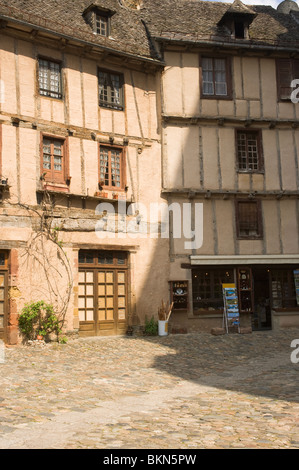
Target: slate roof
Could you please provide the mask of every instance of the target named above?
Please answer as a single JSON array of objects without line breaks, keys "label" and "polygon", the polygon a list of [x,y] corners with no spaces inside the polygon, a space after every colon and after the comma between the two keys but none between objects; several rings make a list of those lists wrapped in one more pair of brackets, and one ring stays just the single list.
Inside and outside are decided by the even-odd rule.
[{"label": "slate roof", "polygon": [[[160,0],[143,0],[146,6],[144,14],[149,30],[153,37],[173,40],[190,41],[218,41],[234,44],[237,40],[231,39],[225,29],[218,26],[217,25],[228,10],[232,7],[232,3],[209,2],[198,0],[165,0],[160,3]],[[241,40],[242,43],[246,42],[252,46],[257,45],[263,45],[296,48],[299,44],[299,28],[293,14],[287,15],[279,12],[270,6],[251,5],[248,11],[256,13],[256,15],[251,24],[249,30],[250,39],[247,41]]]},{"label": "slate roof", "polygon": [[[247,6],[237,0],[233,3],[211,2],[200,0],[143,0],[141,8],[137,10],[124,7],[119,0],[0,0],[0,18],[23,22],[31,26],[45,29],[63,37],[71,38],[124,54],[128,54],[149,60],[157,61],[159,57],[158,51],[153,47],[154,39],[194,43],[204,41],[208,43],[216,41],[225,44],[233,44],[237,41],[241,41],[251,46],[272,46],[293,49],[299,46],[299,16],[293,12],[289,14],[280,13],[270,6]],[[111,37],[107,38],[94,34],[82,15],[85,9],[93,3],[116,12],[111,20]],[[251,23],[249,31],[250,40],[235,40],[230,38],[227,30],[218,24],[225,13],[234,10],[239,13],[256,15]]]},{"label": "slate roof", "polygon": [[[8,17],[18,21],[22,21],[36,27],[44,28],[63,36],[68,37],[124,53],[138,55],[144,58],[153,58],[153,54],[148,39],[146,31],[140,17],[140,11],[125,8],[116,0],[4,0],[0,0],[0,18],[4,18]],[[107,38],[99,35],[95,35],[90,27],[85,21],[83,17],[83,13],[92,3],[99,6],[117,12],[112,16],[111,27],[111,38]]]}]

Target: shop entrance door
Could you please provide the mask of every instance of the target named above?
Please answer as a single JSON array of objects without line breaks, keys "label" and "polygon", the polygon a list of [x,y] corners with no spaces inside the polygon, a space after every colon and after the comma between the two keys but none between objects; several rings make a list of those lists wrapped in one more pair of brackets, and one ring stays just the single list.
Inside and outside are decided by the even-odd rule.
[{"label": "shop entrance door", "polygon": [[252,327],[256,330],[271,329],[271,316],[270,295],[270,291],[269,270],[265,267],[254,267],[252,270],[253,279],[254,295],[254,306]]}]

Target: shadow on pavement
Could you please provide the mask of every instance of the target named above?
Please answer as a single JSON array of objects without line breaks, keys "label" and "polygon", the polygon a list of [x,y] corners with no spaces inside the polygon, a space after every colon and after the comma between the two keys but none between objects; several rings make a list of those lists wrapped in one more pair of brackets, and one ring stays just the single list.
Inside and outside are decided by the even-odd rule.
[{"label": "shadow on pavement", "polygon": [[216,336],[206,333],[179,335],[172,335],[161,337],[145,337],[141,339],[168,347],[172,350],[170,353],[154,359],[153,368],[178,377],[184,380],[191,381],[204,385],[254,395],[267,397],[274,399],[299,402],[298,376],[299,370],[299,363],[295,364],[291,360],[291,354],[294,349],[290,347],[293,339],[299,338],[299,329],[282,331],[277,334],[271,331],[263,332],[255,332],[249,335],[231,334],[220,336]]}]

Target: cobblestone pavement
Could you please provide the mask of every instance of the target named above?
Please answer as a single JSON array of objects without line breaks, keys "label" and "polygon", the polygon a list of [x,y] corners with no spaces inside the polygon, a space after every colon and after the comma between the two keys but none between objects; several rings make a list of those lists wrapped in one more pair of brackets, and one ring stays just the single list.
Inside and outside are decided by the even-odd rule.
[{"label": "cobblestone pavement", "polygon": [[292,330],[256,332],[246,335],[233,334],[218,336],[204,333],[158,337],[129,337],[83,338],[71,340],[66,344],[51,343],[44,346],[22,346],[5,348],[5,360],[0,365],[0,449],[97,449],[186,449],[267,448],[284,449],[299,448],[299,365],[291,362],[291,342],[299,337],[299,329]]}]

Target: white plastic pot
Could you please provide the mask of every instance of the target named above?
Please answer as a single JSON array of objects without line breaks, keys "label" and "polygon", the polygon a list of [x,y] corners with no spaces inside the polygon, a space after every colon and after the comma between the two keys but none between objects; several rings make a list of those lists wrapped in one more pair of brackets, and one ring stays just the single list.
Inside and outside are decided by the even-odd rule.
[{"label": "white plastic pot", "polygon": [[168,335],[168,321],[164,321],[158,320],[158,332],[159,336],[164,336]]}]

